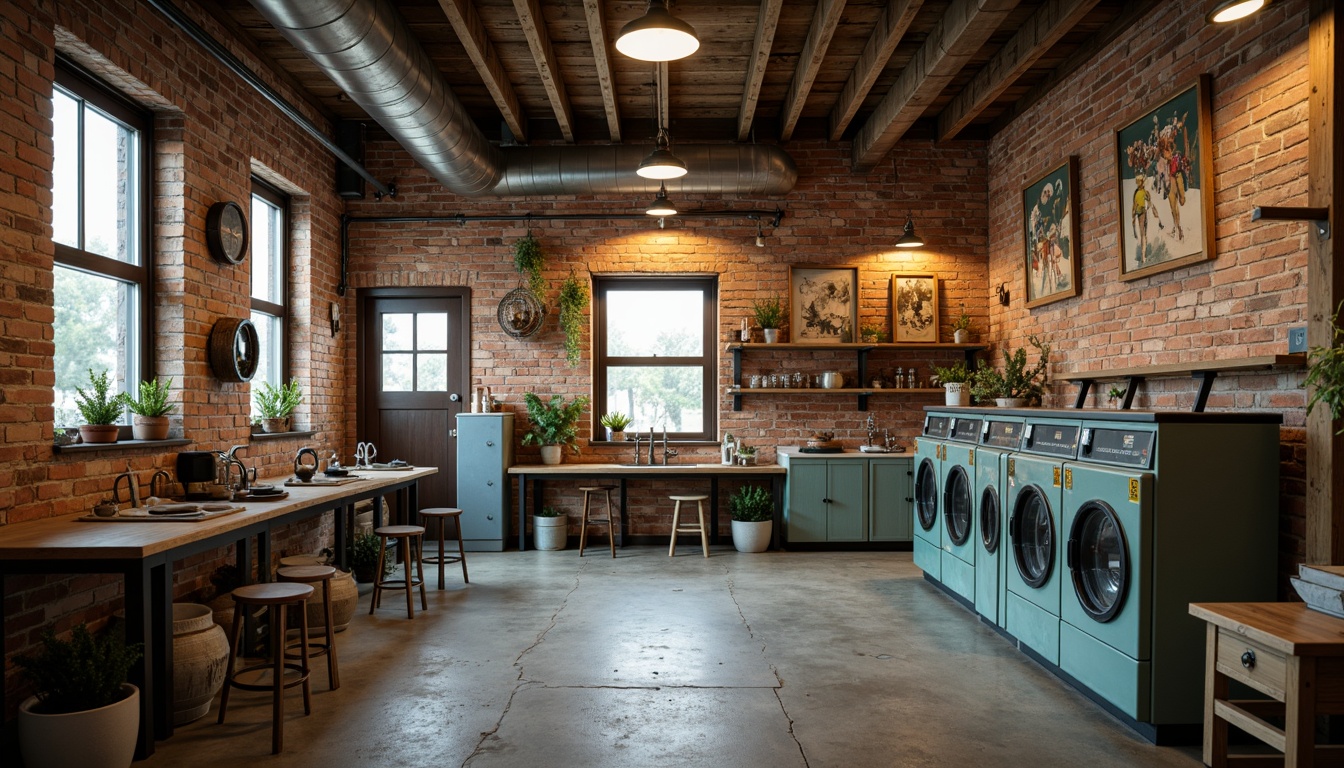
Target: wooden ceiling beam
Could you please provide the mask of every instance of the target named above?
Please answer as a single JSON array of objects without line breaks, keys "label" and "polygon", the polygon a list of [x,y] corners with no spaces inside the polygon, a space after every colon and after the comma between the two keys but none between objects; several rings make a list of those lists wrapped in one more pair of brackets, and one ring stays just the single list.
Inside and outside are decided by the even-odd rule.
[{"label": "wooden ceiling beam", "polygon": [[737,141],[745,141],[749,138],[759,97],[776,31],[783,0],[761,0],[758,22],[752,52],[749,58],[737,124]]},{"label": "wooden ceiling beam", "polygon": [[573,118],[570,103],[545,24],[545,18],[539,0],[513,0],[513,4],[542,82],[565,141],[574,143]]},{"label": "wooden ceiling beam", "polygon": [[1069,31],[1086,17],[1100,0],[1048,0],[1032,14],[1018,31],[973,78],[942,112],[938,118],[938,137],[945,142],[953,138],[1024,74]]},{"label": "wooden ceiling beam", "polygon": [[610,51],[605,32],[605,19],[602,0],[584,0],[584,8],[593,54],[593,60],[601,90],[602,97],[610,134],[610,140],[614,143],[619,143],[621,139],[620,119],[610,61]]},{"label": "wooden ceiling beam", "polygon": [[809,32],[780,112],[781,124],[781,140],[787,141],[791,136],[804,107],[808,96],[818,74],[835,31],[840,21],[845,4],[845,0],[819,0],[812,21]]},{"label": "wooden ceiling beam", "polygon": [[922,46],[855,137],[853,144],[853,168],[865,172],[875,166],[914,123],[998,28],[1017,4],[1017,0],[955,0],[935,26]]},{"label": "wooden ceiling beam", "polygon": [[484,25],[471,0],[439,0],[439,4],[501,113],[504,121],[516,140],[522,142],[527,142],[527,118],[511,85],[508,75],[488,37]]},{"label": "wooden ceiling beam", "polygon": [[881,14],[875,28],[840,94],[839,98],[829,117],[829,136],[832,141],[840,140],[878,78],[886,66],[892,54],[913,21],[924,0],[891,0]]}]

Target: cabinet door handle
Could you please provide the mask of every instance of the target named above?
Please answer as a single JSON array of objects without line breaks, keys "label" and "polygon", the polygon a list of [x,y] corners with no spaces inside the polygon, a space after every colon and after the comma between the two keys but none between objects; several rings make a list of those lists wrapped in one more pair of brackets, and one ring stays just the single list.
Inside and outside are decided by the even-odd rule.
[{"label": "cabinet door handle", "polygon": [[487,486],[493,487],[493,480],[487,480]]},{"label": "cabinet door handle", "polygon": [[1240,656],[1240,661],[1243,667],[1249,670],[1255,669],[1256,661],[1256,655],[1253,649],[1248,649]]},{"label": "cabinet door handle", "polygon": [[906,497],[905,500],[907,502],[912,502],[914,501],[913,497]]},{"label": "cabinet door handle", "polygon": [[487,520],[493,521],[494,517],[494,515],[492,514],[487,514]]},{"label": "cabinet door handle", "polygon": [[823,503],[829,504],[832,503],[832,500],[828,498],[824,498],[822,499]]},{"label": "cabinet door handle", "polygon": [[489,439],[486,443],[487,447],[492,447],[494,446],[494,442],[490,440]]}]

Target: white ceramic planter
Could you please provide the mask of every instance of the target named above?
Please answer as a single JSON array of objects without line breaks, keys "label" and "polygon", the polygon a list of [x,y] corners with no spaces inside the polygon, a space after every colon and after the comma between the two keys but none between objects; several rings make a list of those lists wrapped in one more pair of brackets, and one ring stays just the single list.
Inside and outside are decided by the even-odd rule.
[{"label": "white ceramic planter", "polygon": [[543,445],[540,449],[541,462],[545,465],[557,465],[561,463],[563,458],[563,450],[564,446],[558,445]]},{"label": "white ceramic planter", "polygon": [[567,531],[568,519],[566,515],[557,517],[534,517],[533,521],[535,545],[537,549],[542,550],[556,551],[565,549],[567,541]]},{"label": "white ceramic planter", "polygon": [[942,384],[945,390],[945,405],[952,406],[969,406],[971,393],[967,384],[960,382]]},{"label": "white ceramic planter", "polygon": [[765,343],[770,344],[777,343],[779,330],[780,329],[768,328],[763,330],[764,339]]},{"label": "white ceramic planter", "polygon": [[733,544],[737,551],[745,553],[757,553],[767,551],[770,542],[772,529],[772,521],[752,522],[745,522],[733,520],[731,526]]},{"label": "white ceramic planter", "polygon": [[128,695],[120,701],[97,709],[65,714],[42,714],[31,711],[37,703],[37,697],[30,697],[19,706],[18,725],[21,752],[26,768],[128,768],[132,763],[138,734],[140,699],[139,690],[133,685],[123,683],[122,690]]},{"label": "white ceramic planter", "polygon": [[954,330],[954,343],[961,344],[965,344],[970,342],[970,334],[968,330],[963,329]]},{"label": "white ceramic planter", "polygon": [[208,714],[215,695],[223,685],[230,648],[226,632],[214,623],[211,608],[205,605],[189,603],[173,603],[173,649],[174,725],[184,725]]},{"label": "white ceramic planter", "polygon": [[152,417],[132,414],[132,435],[134,440],[162,440],[167,439],[170,425],[169,417],[165,416]]}]

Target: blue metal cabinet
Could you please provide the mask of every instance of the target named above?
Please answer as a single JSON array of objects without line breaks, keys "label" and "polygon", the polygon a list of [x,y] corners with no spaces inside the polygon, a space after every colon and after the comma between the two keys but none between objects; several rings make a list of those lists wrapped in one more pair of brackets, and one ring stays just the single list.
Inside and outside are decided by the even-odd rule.
[{"label": "blue metal cabinet", "polygon": [[510,413],[463,413],[457,415],[458,433],[457,506],[463,510],[461,521],[465,549],[473,551],[503,551],[510,506],[510,482],[506,472],[513,462],[514,415]]},{"label": "blue metal cabinet", "polygon": [[867,540],[867,461],[860,459],[831,460],[784,457],[783,462],[789,471],[785,497],[785,517],[788,542],[847,542]]},{"label": "blue metal cabinet", "polygon": [[910,541],[912,537],[912,460],[908,458],[875,458],[869,460],[869,541]]}]

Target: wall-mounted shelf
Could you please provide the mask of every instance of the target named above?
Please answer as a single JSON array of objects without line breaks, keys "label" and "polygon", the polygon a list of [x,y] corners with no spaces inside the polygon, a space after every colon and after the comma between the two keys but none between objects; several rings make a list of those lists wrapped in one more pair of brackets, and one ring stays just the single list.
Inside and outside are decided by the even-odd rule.
[{"label": "wall-mounted shelf", "polygon": [[1219,372],[1267,370],[1278,367],[1299,368],[1306,365],[1306,354],[1287,354],[1188,362],[1093,371],[1078,372],[1057,377],[1061,381],[1076,382],[1081,385],[1073,407],[1082,409],[1092,384],[1098,381],[1127,380],[1127,386],[1122,409],[1129,409],[1138,385],[1149,378],[1192,376],[1200,380],[1199,391],[1191,410],[1195,412],[1203,412],[1214,380]]}]

